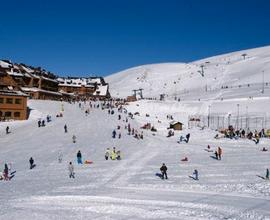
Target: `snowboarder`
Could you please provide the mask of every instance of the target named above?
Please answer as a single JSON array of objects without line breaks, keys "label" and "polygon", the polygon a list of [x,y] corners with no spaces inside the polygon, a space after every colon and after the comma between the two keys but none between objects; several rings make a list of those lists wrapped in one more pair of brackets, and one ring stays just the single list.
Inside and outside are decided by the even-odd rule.
[{"label": "snowboarder", "polygon": [[112,133],[112,138],[115,138],[116,136],[116,131],[114,129]]},{"label": "snowboarder", "polygon": [[64,128],[64,132],[67,133],[67,125],[65,123]]},{"label": "snowboarder", "polygon": [[69,173],[69,177],[71,178],[75,178],[74,173],[75,175],[74,171],[74,167],[71,161],[68,166]]},{"label": "snowboarder", "polygon": [[72,137],[72,142],[75,143],[76,143],[76,136],[74,134]]},{"label": "snowboarder", "polygon": [[167,168],[165,164],[164,162],[160,168],[161,174],[162,174],[162,178],[163,180],[165,175],[165,179],[168,179],[167,174]]},{"label": "snowboarder", "polygon": [[196,168],[193,173],[194,177],[195,180],[199,180],[198,175],[198,170]]},{"label": "snowboarder", "polygon": [[82,155],[80,151],[80,149],[77,154],[77,160],[78,164],[83,164],[82,161]]},{"label": "snowboarder", "polygon": [[108,147],[105,153],[105,160],[109,160],[108,159],[110,155],[110,149]]},{"label": "snowboarder", "polygon": [[266,171],[266,175],[265,179],[268,180],[269,180],[269,169],[267,167]]},{"label": "snowboarder", "polygon": [[31,157],[29,160],[30,165],[30,169],[33,169],[34,167],[34,159]]},{"label": "snowboarder", "polygon": [[7,126],[6,129],[6,134],[9,134],[10,132],[9,130],[9,126]]}]

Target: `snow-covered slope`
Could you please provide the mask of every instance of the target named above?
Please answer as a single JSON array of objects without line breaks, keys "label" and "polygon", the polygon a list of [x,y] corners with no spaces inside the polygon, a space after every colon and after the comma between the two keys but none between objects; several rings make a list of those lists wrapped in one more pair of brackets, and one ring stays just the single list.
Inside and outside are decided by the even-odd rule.
[{"label": "snow-covered slope", "polygon": [[[9,181],[0,181],[0,219],[10,220],[19,219],[49,220],[54,219],[106,219],[110,220],[127,219],[133,220],[154,219],[172,220],[185,219],[191,220],[222,219],[270,219],[269,182],[263,179],[266,169],[269,165],[270,152],[261,152],[262,147],[269,147],[270,141],[266,138],[262,138],[257,146],[253,141],[245,139],[238,140],[222,139],[214,139],[215,132],[207,129],[201,130],[193,129],[181,132],[175,132],[175,136],[170,138],[165,137],[168,132],[163,130],[168,122],[165,117],[154,136],[151,131],[144,131],[144,140],[137,140],[125,130],[126,120],[118,120],[118,114],[122,114],[122,119],[126,119],[126,114],[120,113],[109,115],[106,110],[92,109],[87,117],[84,110],[90,105],[82,103],[82,109],[76,104],[64,103],[64,117],[60,118],[54,117],[62,108],[62,102],[30,100],[29,105],[32,110],[30,114],[30,120],[19,122],[0,122],[0,168],[3,168],[5,163],[11,163],[11,171],[16,170],[15,176]],[[115,147],[122,151],[122,160],[104,160],[104,154],[107,147]],[[129,120],[131,127],[137,129],[149,120],[153,124],[156,118],[148,117],[141,115]],[[220,145],[223,149],[223,155],[222,160],[212,159],[213,153],[204,150],[209,143],[213,151]],[[164,161],[168,168],[168,180],[162,180],[155,175]],[[83,160],[92,160],[93,164],[77,165],[76,160],[76,154],[79,149],[82,153]],[[52,121],[45,126],[38,128],[37,123],[38,118],[44,119],[48,113],[52,116]],[[75,179],[70,179],[68,175],[68,164],[71,160],[75,166]],[[179,135],[184,135],[191,132],[190,142],[178,144]],[[112,139],[111,133],[119,124],[122,128],[116,131],[122,133],[121,139]],[[199,170],[199,181],[194,180],[190,176],[195,168]],[[33,157],[37,166],[30,171],[28,159]],[[139,105],[139,111],[153,110],[145,106]],[[5,129],[8,124],[12,132],[6,136]],[[72,134],[77,135],[77,143],[72,143]],[[59,164],[58,159],[60,151],[63,156],[63,161]],[[189,162],[180,162],[183,157],[189,157]],[[64,124],[68,125],[68,133],[64,133]],[[170,112],[161,105],[163,111]]]},{"label": "snow-covered slope", "polygon": [[[170,98],[178,98],[188,100],[192,100],[202,98],[207,98],[214,99],[231,97],[232,93],[237,97],[257,96],[261,96],[262,82],[268,82],[265,89],[267,94],[269,94],[270,78],[270,46],[263,47],[226,54],[208,58],[190,63],[168,63],[147,65],[131,68],[109,76],[105,79],[110,83],[110,91],[113,96],[125,97],[132,94],[132,90],[142,88],[145,97],[154,97],[158,98],[160,94],[165,94]],[[233,91],[228,93],[227,87],[234,87]],[[246,88],[250,92],[246,95]]]}]

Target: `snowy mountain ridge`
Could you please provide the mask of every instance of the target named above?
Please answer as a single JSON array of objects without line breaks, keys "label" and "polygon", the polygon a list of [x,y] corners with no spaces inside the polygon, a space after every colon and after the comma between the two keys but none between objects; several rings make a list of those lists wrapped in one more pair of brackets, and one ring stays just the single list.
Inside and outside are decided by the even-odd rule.
[{"label": "snowy mountain ridge", "polygon": [[142,88],[145,97],[154,98],[158,98],[161,94],[165,94],[170,99],[178,98],[187,100],[202,99],[207,97],[213,99],[221,98],[225,99],[231,96],[225,89],[228,88],[239,88],[233,93],[237,96],[243,97],[244,88],[249,86],[249,96],[261,96],[262,83],[265,83],[266,90],[268,90],[270,79],[270,46],[257,48],[230,53],[207,58],[189,63],[166,63],[145,65],[131,68],[111,75],[106,78],[110,85],[110,91],[113,96],[125,97],[132,94],[132,90]]}]

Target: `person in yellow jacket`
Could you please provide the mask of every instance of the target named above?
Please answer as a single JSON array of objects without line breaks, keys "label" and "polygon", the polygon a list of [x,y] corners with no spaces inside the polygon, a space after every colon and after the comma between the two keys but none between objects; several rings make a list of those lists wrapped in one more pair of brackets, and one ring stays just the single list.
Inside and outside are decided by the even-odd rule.
[{"label": "person in yellow jacket", "polygon": [[117,156],[116,152],[112,151],[111,155],[111,159],[114,160],[115,160]]}]

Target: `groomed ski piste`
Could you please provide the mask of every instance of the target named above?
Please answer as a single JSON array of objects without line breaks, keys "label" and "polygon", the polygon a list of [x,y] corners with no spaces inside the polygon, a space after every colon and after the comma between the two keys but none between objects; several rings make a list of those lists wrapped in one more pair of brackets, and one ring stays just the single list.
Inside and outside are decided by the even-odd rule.
[{"label": "groomed ski piste", "polygon": [[[270,168],[270,138],[261,138],[258,145],[244,137],[237,140],[226,138],[214,139],[217,131],[206,128],[188,128],[188,116],[197,114],[226,115],[251,115],[269,117],[270,101],[270,46],[218,56],[187,64],[156,64],[137,67],[106,77],[113,97],[125,97],[132,94],[132,90],[142,88],[145,98],[154,98],[158,100],[140,100],[123,107],[134,115],[133,119],[123,112],[119,114],[115,107],[113,116],[106,110],[91,108],[89,115],[85,116],[85,111],[89,106],[89,102],[81,103],[83,108],[79,108],[79,103],[71,104],[65,102],[29,100],[30,116],[27,121],[0,122],[0,168],[2,172],[5,163],[11,164],[11,171],[17,171],[11,181],[0,181],[0,219],[109,219],[121,220],[154,219],[244,219],[270,219],[270,181],[265,179],[266,168]],[[141,133],[143,124],[151,123],[158,131],[143,130],[144,138],[139,140],[128,134],[124,126],[129,124]],[[174,120],[184,122],[184,131],[175,131],[175,135],[167,139],[169,121],[166,115],[172,115]],[[122,160],[105,160],[104,156],[107,148],[121,150]],[[163,162],[168,168],[168,180],[163,180],[156,176]],[[214,153],[206,151],[208,144],[214,152],[219,146],[223,149],[222,160],[213,159]],[[53,119],[43,127],[38,127],[38,119],[45,119],[49,113]],[[87,160],[93,163],[78,165],[76,156],[79,149],[82,154],[83,161]],[[75,178],[69,178],[68,163],[74,163]],[[181,135],[185,136],[188,132],[191,136],[188,143],[177,143]],[[29,170],[29,157],[34,157],[36,168]],[[199,173],[199,180],[190,179],[195,168]],[[112,132],[115,128],[117,134],[121,131],[121,138],[112,139]],[[199,72],[201,64],[205,64],[203,77]],[[165,100],[159,101],[159,94],[165,94]],[[72,143],[72,135],[77,136],[77,143]],[[63,117],[56,116],[64,108]],[[12,133],[5,134],[7,125]],[[60,164],[58,158],[62,153],[63,159]],[[65,123],[69,132],[63,132]],[[188,161],[180,161],[187,156]],[[268,151],[261,151],[265,147]],[[118,114],[122,116],[119,121]],[[128,123],[124,121],[128,118]]]},{"label": "groomed ski piste", "polygon": [[[0,142],[1,149],[0,160],[1,168],[6,163],[12,163],[11,170],[16,172],[14,177],[9,181],[0,181],[1,203],[0,219],[177,219],[270,219],[270,182],[264,179],[266,169],[269,165],[270,153],[260,151],[264,147],[269,147],[270,139],[262,138],[259,144],[255,145],[253,141],[247,140],[213,139],[216,132],[206,129],[193,129],[176,132],[174,137],[166,138],[167,131],[160,128],[155,134],[149,131],[144,131],[144,140],[139,140],[128,134],[124,128],[126,113],[121,113],[122,119],[118,120],[118,113],[115,108],[115,115],[109,115],[106,110],[92,108],[89,115],[85,116],[85,107],[89,106],[88,102],[79,108],[78,103],[74,104],[64,103],[64,116],[60,118],[54,117],[62,110],[62,103],[54,101],[40,101],[30,100],[29,104],[31,111],[29,120],[21,122],[5,122],[0,124],[1,135]],[[104,160],[104,154],[107,147],[115,147],[122,152],[122,160]],[[208,144],[214,149],[220,145],[223,149],[223,157],[221,161],[212,159],[213,153],[205,151]],[[146,119],[142,116],[136,116],[132,119],[128,118],[131,127],[138,129]],[[163,180],[156,176],[162,163],[166,163],[168,170],[168,180]],[[83,160],[91,160],[94,163],[80,165],[76,164],[76,152],[81,149]],[[188,132],[192,135],[189,143],[177,143],[179,136]],[[45,119],[47,114],[52,115],[52,121],[39,128],[37,122],[39,118]],[[68,175],[68,164],[71,160],[75,167],[75,179],[70,179]],[[199,180],[197,181],[189,177],[196,168],[199,172]],[[122,134],[121,139],[112,139],[112,133],[114,129]],[[28,159],[34,157],[36,167],[30,171]],[[143,101],[131,105],[126,108],[144,108]],[[6,135],[4,128],[8,125],[12,133]],[[63,161],[59,164],[58,157],[60,151],[63,155]],[[77,143],[72,143],[72,134],[77,136]],[[64,124],[68,126],[68,133],[64,133]],[[180,161],[185,156],[189,158],[188,162]],[[146,118],[154,123],[155,117]],[[120,125],[120,130],[116,129]]]}]

